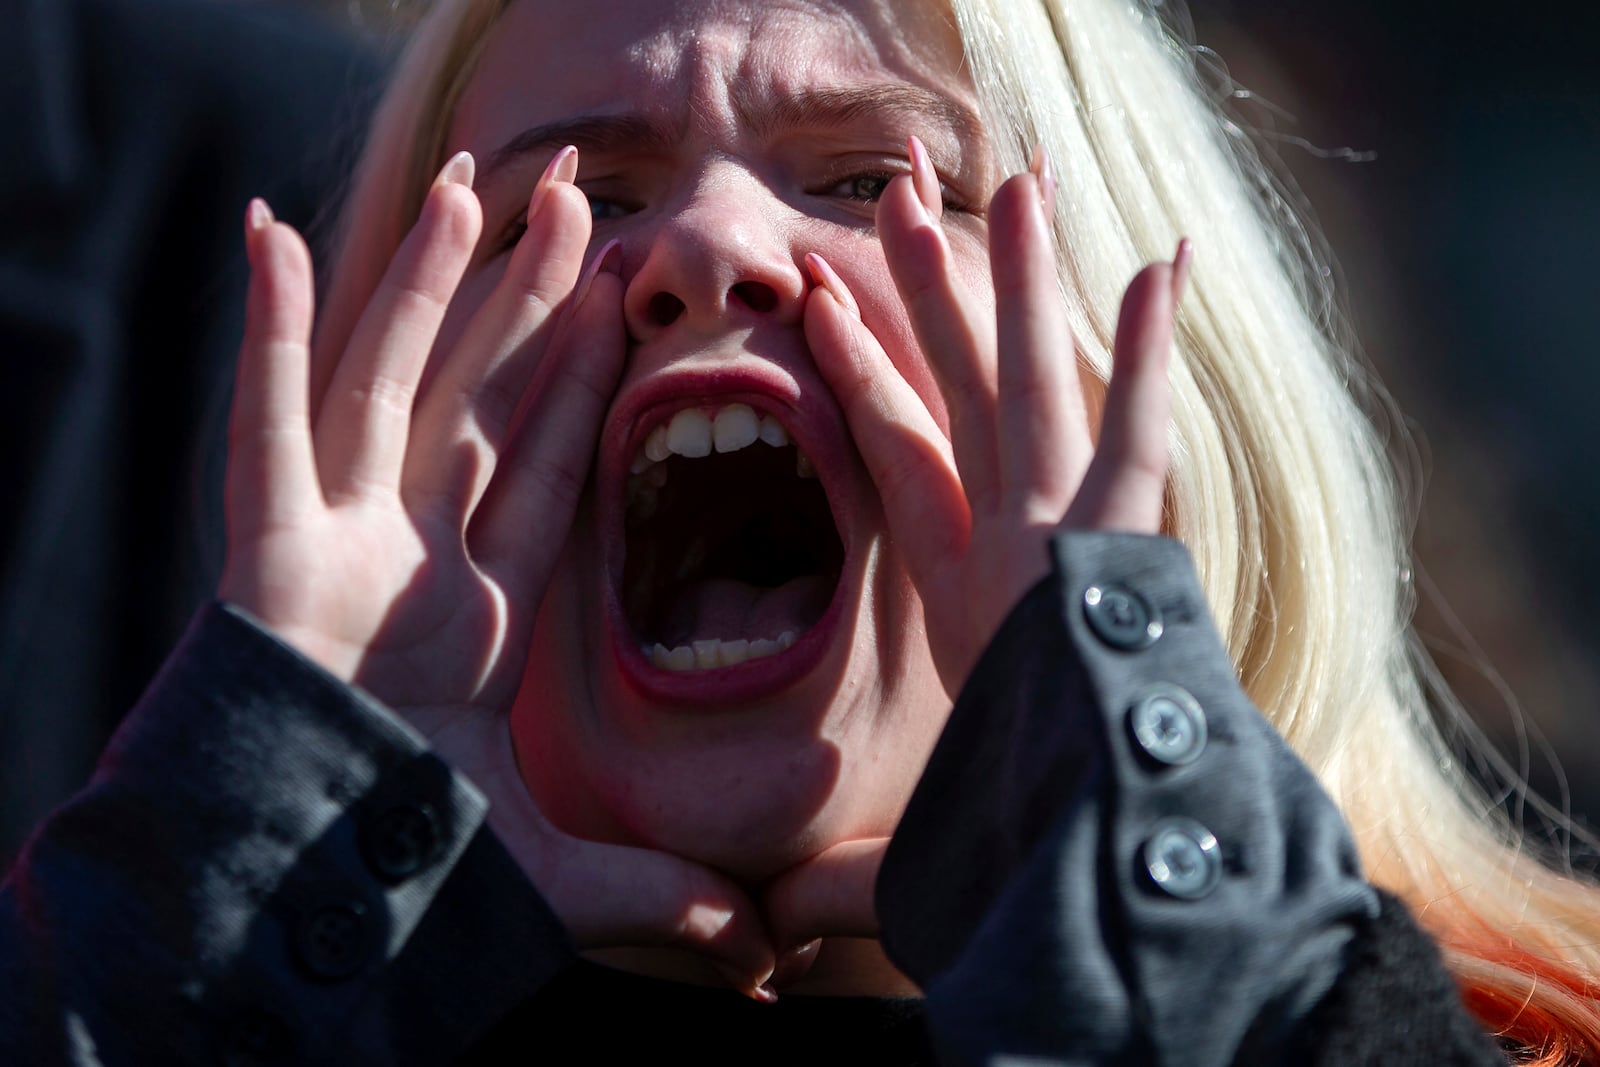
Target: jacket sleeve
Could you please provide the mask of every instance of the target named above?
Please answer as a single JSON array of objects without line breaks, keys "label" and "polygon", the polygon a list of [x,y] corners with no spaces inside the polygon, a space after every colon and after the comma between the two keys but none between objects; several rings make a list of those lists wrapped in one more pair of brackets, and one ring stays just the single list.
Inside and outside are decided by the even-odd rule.
[{"label": "jacket sleeve", "polygon": [[[891,846],[878,883],[878,908],[890,957],[927,991],[929,1027],[942,1059],[953,1064],[1166,1064],[1379,1063],[1504,1064],[1504,1059],[1467,1017],[1433,946],[1398,903],[1364,881],[1349,828],[1313,776],[1243,695],[1182,546],[1164,538],[1081,533],[1061,536],[1053,544],[1054,573],[1031,591],[1004,625],[965,687]],[[1360,1059],[1323,1059],[1330,1049],[1363,1051]],[[1388,1003],[1371,985],[1400,997]]]},{"label": "jacket sleeve", "polygon": [[376,702],[325,674],[233,608],[207,607],[109,746],[90,784],[35,831],[0,891],[0,1062],[33,1065],[167,1063],[440,1063],[564,966],[572,954],[562,926],[485,825],[484,796],[427,750],[426,742]]}]

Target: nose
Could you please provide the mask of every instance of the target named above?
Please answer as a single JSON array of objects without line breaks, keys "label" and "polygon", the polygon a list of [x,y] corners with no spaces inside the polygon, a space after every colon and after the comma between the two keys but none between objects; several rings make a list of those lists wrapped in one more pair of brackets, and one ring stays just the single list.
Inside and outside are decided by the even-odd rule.
[{"label": "nose", "polygon": [[713,332],[767,321],[786,325],[800,322],[805,286],[796,254],[785,234],[785,204],[754,174],[735,164],[706,167],[661,215],[654,229],[643,237],[648,246],[639,269],[627,283],[623,307],[629,332],[637,341],[647,341],[673,329]]}]

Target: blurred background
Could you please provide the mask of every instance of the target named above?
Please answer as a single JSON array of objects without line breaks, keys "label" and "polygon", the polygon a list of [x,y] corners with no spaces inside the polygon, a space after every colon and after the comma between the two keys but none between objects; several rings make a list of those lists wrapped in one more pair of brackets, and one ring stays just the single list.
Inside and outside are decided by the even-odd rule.
[{"label": "blurred background", "polygon": [[[426,0],[0,0],[0,337],[0,454],[9,483],[0,512],[0,860],[12,854],[32,824],[85,781],[107,736],[146,683],[215,579],[220,448],[193,443],[219,440],[231,362],[243,324],[239,219],[248,196],[265,195],[281,216],[324,241],[389,58]],[[1334,253],[1363,350],[1409,419],[1423,492],[1417,529],[1419,629],[1449,682],[1509,764],[1555,805],[1600,820],[1600,582],[1590,532],[1600,526],[1600,469],[1589,460],[1600,374],[1600,287],[1588,266],[1600,241],[1600,65],[1592,57],[1600,9],[1575,3],[1516,6],[1398,0],[1194,0],[1188,11],[1219,97],[1300,190]]]}]

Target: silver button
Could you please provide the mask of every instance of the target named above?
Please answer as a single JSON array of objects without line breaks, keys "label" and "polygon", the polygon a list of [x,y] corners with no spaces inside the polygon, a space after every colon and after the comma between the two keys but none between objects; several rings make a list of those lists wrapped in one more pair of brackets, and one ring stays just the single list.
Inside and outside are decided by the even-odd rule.
[{"label": "silver button", "polygon": [[1207,828],[1191,819],[1175,817],[1161,820],[1143,846],[1143,857],[1147,871],[1155,884],[1169,895],[1186,900],[1198,900],[1212,892],[1220,879],[1221,869],[1220,848],[1216,838]]},{"label": "silver button", "polygon": [[1145,690],[1131,705],[1128,712],[1128,723],[1136,743],[1150,756],[1163,764],[1182,765],[1194,761],[1205,748],[1208,736],[1206,719],[1200,703],[1185,690],[1175,685],[1161,684]]},{"label": "silver button", "polygon": [[1113,648],[1130,651],[1146,648],[1158,640],[1163,631],[1163,624],[1158,612],[1139,594],[1122,585],[1091,585],[1084,593],[1085,616],[1091,628],[1102,641]]}]

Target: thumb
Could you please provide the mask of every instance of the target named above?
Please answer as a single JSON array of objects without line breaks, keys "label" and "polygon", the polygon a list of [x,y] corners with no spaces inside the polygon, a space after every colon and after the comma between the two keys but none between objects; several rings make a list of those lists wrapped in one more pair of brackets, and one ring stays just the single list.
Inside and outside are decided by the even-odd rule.
[{"label": "thumb", "polygon": [[776,961],[771,941],[753,901],[731,881],[709,869],[666,853],[564,838],[557,843],[558,862],[533,878],[580,948],[658,946],[685,950],[709,962],[737,991],[760,1001],[774,1000],[769,985]]},{"label": "thumb", "polygon": [[772,935],[772,944],[782,953],[823,937],[878,937],[879,926],[874,904],[875,885],[890,838],[874,838],[843,842],[833,846],[789,870],[770,883],[764,895],[764,910]]}]

